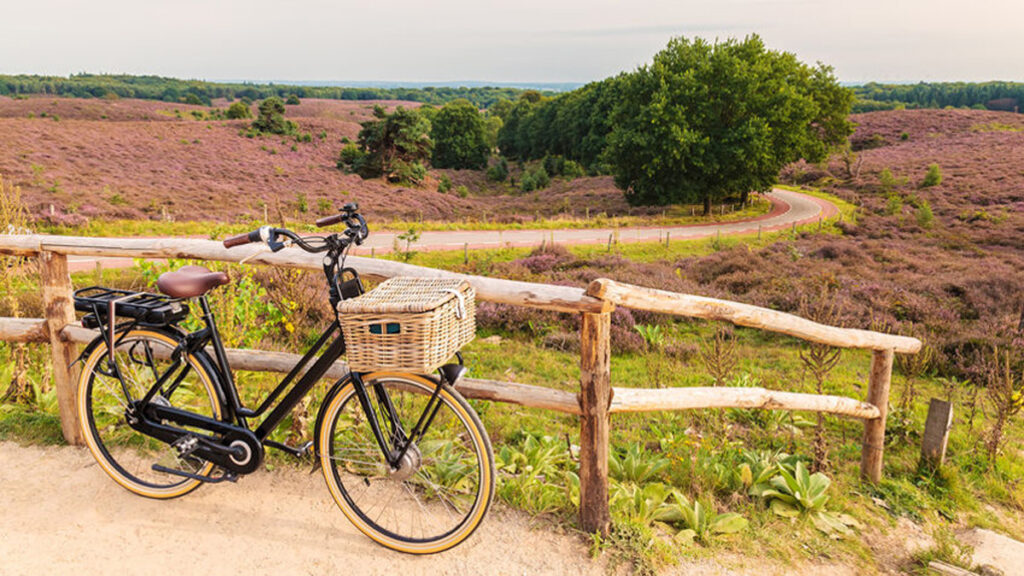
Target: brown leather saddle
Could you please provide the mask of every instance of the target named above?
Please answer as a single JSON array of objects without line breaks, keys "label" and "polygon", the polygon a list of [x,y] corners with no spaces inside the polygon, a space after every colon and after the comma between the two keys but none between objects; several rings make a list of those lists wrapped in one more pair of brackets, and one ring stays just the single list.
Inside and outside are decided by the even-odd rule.
[{"label": "brown leather saddle", "polygon": [[161,274],[157,281],[157,287],[162,293],[174,298],[191,298],[201,296],[217,286],[228,284],[231,280],[225,272],[214,272],[202,266],[184,266],[177,270]]}]

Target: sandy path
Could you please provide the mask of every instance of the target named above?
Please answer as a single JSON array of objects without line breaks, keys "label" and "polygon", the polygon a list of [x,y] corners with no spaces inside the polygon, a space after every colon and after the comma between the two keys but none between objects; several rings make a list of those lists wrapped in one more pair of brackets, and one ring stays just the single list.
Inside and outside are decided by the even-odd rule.
[{"label": "sandy path", "polygon": [[603,561],[590,560],[584,541],[574,534],[557,534],[548,527],[534,527],[524,515],[497,506],[470,540],[448,553],[426,557],[414,557],[391,552],[376,545],[350,525],[331,500],[321,475],[293,469],[258,473],[231,484],[204,486],[184,498],[161,502],[138,497],[117,486],[97,467],[87,449],[64,447],[26,447],[0,441],[0,575],[70,574],[173,575],[209,574],[220,569],[232,574],[470,574],[605,574]]},{"label": "sandy path", "polygon": [[[538,246],[547,241],[565,245],[600,244],[607,242],[609,237],[618,233],[620,242],[624,243],[661,241],[666,235],[675,240],[708,238],[720,234],[724,236],[781,230],[790,228],[793,224],[802,225],[833,217],[839,213],[837,207],[830,202],[806,194],[780,189],[776,189],[765,195],[774,203],[771,212],[757,217],[737,221],[679,226],[658,226],[648,227],[542,230],[481,230],[425,231],[413,246],[412,250],[456,250],[467,246],[472,249],[495,248],[505,246],[521,247]],[[93,270],[98,260],[102,268],[126,268],[134,265],[133,258],[72,256],[68,260],[72,272]],[[351,254],[362,256],[391,252],[397,232],[373,232],[371,222],[371,234],[363,246],[353,249]]]}]

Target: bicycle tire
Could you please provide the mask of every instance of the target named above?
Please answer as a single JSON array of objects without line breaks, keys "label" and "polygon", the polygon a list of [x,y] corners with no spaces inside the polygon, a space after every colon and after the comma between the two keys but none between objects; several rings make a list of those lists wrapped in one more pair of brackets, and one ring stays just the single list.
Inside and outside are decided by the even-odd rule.
[{"label": "bicycle tire", "polygon": [[[119,380],[103,371],[108,368],[108,346],[101,338],[86,352],[78,387],[79,420],[88,448],[102,469],[117,483],[129,491],[148,498],[167,499],[182,496],[196,489],[203,481],[152,470],[152,464],[158,464],[204,476],[208,475],[215,464],[195,457],[181,458],[174,447],[139,432],[129,426],[126,416],[127,404]],[[130,388],[137,400],[154,383],[153,370],[160,355],[174,349],[179,344],[176,335],[154,330],[139,329],[130,331],[121,338],[114,352],[115,361],[131,381]],[[159,396],[170,405],[220,420],[222,411],[209,364],[193,354],[186,354],[185,360],[193,375],[187,377],[171,392],[170,397]],[[151,351],[152,363],[147,366],[140,364],[138,354],[144,354],[147,345]]]},{"label": "bicycle tire", "polygon": [[[487,433],[475,412],[458,392],[445,383],[438,392],[439,408],[425,434],[416,444],[415,454],[398,470],[390,470],[371,431],[368,420],[350,379],[329,399],[319,427],[318,455],[327,485],[336,503],[348,519],[364,534],[385,547],[410,554],[430,554],[447,550],[461,543],[473,533],[488,510],[494,491],[494,470],[493,453]],[[412,429],[438,384],[423,376],[379,371],[362,377],[371,398],[376,384],[386,388],[406,432]],[[375,414],[382,426],[388,425],[380,419],[379,401]]]}]

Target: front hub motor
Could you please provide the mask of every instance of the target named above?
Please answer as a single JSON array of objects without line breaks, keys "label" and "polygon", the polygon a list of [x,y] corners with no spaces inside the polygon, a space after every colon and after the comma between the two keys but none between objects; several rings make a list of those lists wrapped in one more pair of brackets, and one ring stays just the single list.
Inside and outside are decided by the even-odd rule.
[{"label": "front hub motor", "polygon": [[[397,468],[392,469],[389,473],[389,479],[397,481],[405,481],[419,470],[422,463],[422,456],[416,444],[411,444],[406,451],[399,462]],[[397,457],[399,451],[394,451],[391,457]]]}]

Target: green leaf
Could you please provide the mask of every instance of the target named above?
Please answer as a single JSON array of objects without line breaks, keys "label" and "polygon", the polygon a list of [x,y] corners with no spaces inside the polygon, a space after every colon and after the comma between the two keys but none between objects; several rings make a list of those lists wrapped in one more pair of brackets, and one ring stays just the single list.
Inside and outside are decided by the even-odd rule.
[{"label": "green leaf", "polygon": [[725,534],[729,534],[741,531],[748,526],[748,520],[736,513],[726,513],[716,516],[711,525],[711,531],[715,533]]},{"label": "green leaf", "polygon": [[681,544],[688,545],[692,544],[695,539],[697,534],[694,530],[690,529],[683,529],[676,533],[673,539],[677,542]]},{"label": "green leaf", "polygon": [[798,508],[793,505],[787,503],[780,499],[775,499],[771,501],[770,508],[776,515],[792,518],[798,516],[800,512]]}]

